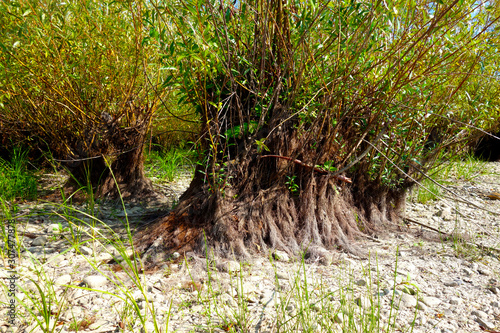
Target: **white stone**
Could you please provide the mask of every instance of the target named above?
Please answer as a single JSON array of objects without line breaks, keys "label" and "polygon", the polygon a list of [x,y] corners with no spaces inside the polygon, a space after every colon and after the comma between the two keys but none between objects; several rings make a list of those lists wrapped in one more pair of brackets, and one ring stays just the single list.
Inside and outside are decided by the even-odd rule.
[{"label": "white stone", "polygon": [[432,307],[436,306],[441,303],[441,300],[439,298],[427,296],[425,296],[421,298],[421,302],[430,307]]},{"label": "white stone", "polygon": [[463,269],[462,267],[462,272],[463,272],[465,276],[469,277],[473,275],[474,274],[472,270],[468,268],[464,267]]},{"label": "white stone", "polygon": [[57,224],[50,224],[46,229],[46,233],[50,233],[57,234],[61,232],[61,225]]},{"label": "white stone", "polygon": [[[420,315],[416,318],[415,323],[415,324],[421,326],[426,324],[427,322],[427,317],[424,315]],[[410,326],[411,324],[413,322],[410,322]]]},{"label": "white stone", "polygon": [[31,244],[33,246],[42,246],[46,244],[48,240],[46,236],[42,235],[43,236],[39,236],[32,241]]},{"label": "white stone", "polygon": [[94,289],[98,288],[104,285],[108,282],[108,279],[105,277],[101,275],[91,275],[93,276],[88,276],[84,278],[82,282],[88,286],[89,288]]},{"label": "white stone", "polygon": [[343,313],[339,311],[339,312],[335,314],[334,319],[335,322],[339,324],[342,324],[344,321],[344,315]]},{"label": "white stone", "polygon": [[91,324],[88,328],[88,329],[93,331],[96,330],[97,330],[110,323],[106,320],[102,319],[98,319],[97,321]]},{"label": "white stone", "polygon": [[448,281],[444,281],[443,283],[445,286],[452,287],[458,286],[458,282],[453,280],[446,280]]},{"label": "white stone", "polygon": [[357,305],[365,309],[370,307],[371,305],[371,301],[367,298],[363,296],[359,296],[361,297],[357,297],[354,301]]},{"label": "white stone", "polygon": [[[146,322],[144,326],[142,327],[141,328],[140,332],[143,333],[150,333],[155,332],[155,327],[154,323],[150,322]],[[161,328],[160,329],[161,331]]]},{"label": "white stone", "polygon": [[422,301],[418,301],[416,307],[418,309],[424,312],[426,312],[428,310],[428,306],[424,303]]},{"label": "white stone", "polygon": [[483,312],[485,311],[478,310],[474,310],[470,313],[473,315],[474,315],[479,318],[483,319],[487,319],[488,317],[487,313]]},{"label": "white stone", "polygon": [[491,322],[485,319],[478,317],[475,318],[476,322],[477,322],[482,326],[490,330],[493,330],[495,327],[495,325]]},{"label": "white stone", "polygon": [[443,220],[448,221],[452,220],[453,218],[452,210],[451,207],[444,207],[436,213],[436,216],[438,216],[442,218]]},{"label": "white stone", "polygon": [[406,307],[415,307],[417,304],[417,299],[409,294],[403,293],[401,296],[401,304],[402,304]]},{"label": "white stone", "polygon": [[240,264],[238,262],[231,260],[224,262],[218,266],[219,269],[224,272],[233,273],[239,272],[241,268]]},{"label": "white stone", "polygon": [[113,259],[113,258],[112,254],[111,254],[107,252],[102,252],[97,256],[97,260],[102,261],[108,261]]},{"label": "white stone", "polygon": [[275,250],[273,254],[275,260],[286,262],[290,261],[290,259],[287,253],[283,251],[277,250]]},{"label": "white stone", "polygon": [[90,247],[84,246],[80,246],[80,252],[84,255],[92,255],[93,253],[92,249],[88,248]]},{"label": "white stone", "polygon": [[61,286],[62,285],[68,285],[70,284],[72,279],[71,276],[72,275],[66,274],[57,278],[54,283],[57,285]]}]

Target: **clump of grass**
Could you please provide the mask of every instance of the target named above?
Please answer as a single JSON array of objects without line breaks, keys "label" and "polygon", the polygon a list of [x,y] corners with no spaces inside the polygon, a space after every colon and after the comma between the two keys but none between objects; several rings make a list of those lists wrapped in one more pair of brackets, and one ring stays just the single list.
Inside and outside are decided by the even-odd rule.
[{"label": "clump of grass", "polygon": [[450,164],[450,175],[457,179],[467,181],[471,181],[480,176],[485,174],[489,172],[486,162],[480,160],[472,155],[467,155],[460,160],[454,162]]},{"label": "clump of grass", "polygon": [[[149,320],[154,326],[153,332],[166,332],[167,327],[161,327],[157,319],[161,314],[147,297],[144,271],[134,250],[132,239],[132,234],[127,218],[125,218],[124,225],[127,234],[122,238],[105,223],[94,216],[63,203],[58,205],[60,213],[56,213],[59,217],[69,223],[70,227],[66,228],[64,237],[72,247],[78,251],[82,244],[94,247],[93,255],[84,256],[92,270],[108,278],[110,283],[114,286],[113,291],[99,290],[77,285],[67,285],[62,293],[58,292],[53,282],[53,278],[42,261],[33,256],[25,255],[26,259],[30,261],[36,269],[32,272],[36,277],[30,280],[36,289],[33,293],[20,285],[20,292],[16,300],[19,305],[18,319],[35,330],[39,329],[45,332],[60,332],[64,327],[70,331],[83,331],[98,319],[94,316],[86,316],[82,318],[74,318],[66,325],[60,325],[60,317],[71,305],[67,290],[78,289],[110,295],[123,305],[122,309],[112,309],[120,314],[120,324],[131,330],[138,321],[144,327]],[[116,251],[107,252],[111,255],[126,274],[132,285],[131,289],[114,271],[105,269],[106,265],[102,266],[97,255],[96,248],[104,252],[110,243]],[[144,297],[146,304],[142,310],[132,290],[138,289]],[[78,229],[80,234],[75,239],[73,232]],[[5,282],[0,282],[0,288],[6,289]],[[132,248],[132,256],[130,256],[128,248]],[[20,273],[21,279],[24,280],[24,274]],[[85,218],[77,218],[78,214]],[[118,257],[124,258],[119,262]],[[115,240],[109,243],[110,238]],[[167,326],[169,313],[167,316]]]},{"label": "clump of grass", "polygon": [[28,167],[28,161],[27,157],[28,151],[16,146],[13,151],[10,162],[0,158],[0,197],[5,200],[10,201],[17,198],[31,200],[36,198],[37,194],[37,179],[33,172]]},{"label": "clump of grass", "polygon": [[436,182],[444,186],[451,183],[452,179],[470,182],[482,175],[489,173],[490,171],[485,162],[472,155],[466,155],[464,156],[460,156],[448,162],[441,164],[437,167],[429,172],[428,175],[433,179],[424,179],[417,188],[416,196],[416,200],[420,203],[424,204],[431,201],[436,200],[440,197],[444,190]]},{"label": "clump of grass", "polygon": [[173,181],[182,169],[194,169],[194,160],[196,152],[192,150],[179,148],[173,148],[165,152],[161,151],[152,151],[146,154],[146,169],[149,177],[155,177],[162,181]]},{"label": "clump of grass", "polygon": [[487,165],[487,163],[470,154],[464,154],[459,156],[453,157],[448,161],[441,164],[429,172],[432,178],[440,182],[448,182],[452,179],[467,181],[472,181],[479,176],[487,174],[491,172]]},{"label": "clump of grass", "polygon": [[422,186],[418,186],[416,196],[418,202],[424,204],[428,202],[436,200],[440,197],[442,189],[435,183],[428,179],[426,179],[421,182]]}]

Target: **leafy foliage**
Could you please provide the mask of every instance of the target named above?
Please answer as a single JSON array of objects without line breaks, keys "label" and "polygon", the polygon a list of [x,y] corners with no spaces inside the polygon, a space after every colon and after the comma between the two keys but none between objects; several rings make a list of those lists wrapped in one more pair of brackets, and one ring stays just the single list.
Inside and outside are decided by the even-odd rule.
[{"label": "leafy foliage", "polygon": [[[329,1],[242,1],[236,6],[226,3],[192,0],[163,7],[153,2],[157,13],[164,19],[151,24],[151,30],[160,31],[158,41],[169,39],[172,43],[164,43],[164,66],[172,72],[165,82],[176,82],[181,92],[180,102],[191,103],[196,107],[205,125],[203,133],[210,168],[217,169],[217,159],[233,159],[255,147],[255,142],[264,143],[275,154],[280,148],[269,143],[272,132],[282,128],[294,128],[287,134],[297,138],[296,147],[286,152],[312,165],[328,164],[330,169],[355,175],[358,183],[391,188],[407,187],[432,165],[440,152],[451,147],[465,144],[473,126],[492,127],[498,119],[498,105],[494,102],[498,85],[498,70],[493,59],[498,41],[498,6],[490,2],[454,1],[447,3],[424,1],[393,2]],[[248,124],[256,124],[257,130],[235,139]],[[480,79],[486,75],[497,81],[487,85]],[[235,145],[244,146],[237,153],[230,147]]]},{"label": "leafy foliage", "polygon": [[18,0],[0,3],[0,87],[0,138],[7,145],[6,137],[42,150],[50,149],[54,157],[75,163],[88,158],[105,155],[113,159],[117,155],[141,145],[141,138],[149,127],[159,98],[164,94],[153,94],[149,78],[159,68],[149,65],[156,57],[142,27],[141,4],[92,1],[70,1],[66,2]]}]

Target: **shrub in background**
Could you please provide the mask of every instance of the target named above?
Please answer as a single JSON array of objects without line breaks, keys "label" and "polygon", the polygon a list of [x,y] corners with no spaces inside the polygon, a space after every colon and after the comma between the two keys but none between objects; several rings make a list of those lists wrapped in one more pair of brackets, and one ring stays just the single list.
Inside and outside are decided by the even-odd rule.
[{"label": "shrub in background", "polygon": [[151,187],[143,172],[143,145],[160,99],[166,95],[155,88],[158,56],[142,23],[144,4],[137,2],[67,1],[63,2],[51,1],[17,0],[0,3],[0,83],[0,137],[5,145],[8,141],[19,142],[44,152],[50,151],[53,157],[70,170],[76,183],[83,185],[91,184],[99,195],[117,195],[115,182],[108,168],[112,170],[124,196],[148,193]]}]

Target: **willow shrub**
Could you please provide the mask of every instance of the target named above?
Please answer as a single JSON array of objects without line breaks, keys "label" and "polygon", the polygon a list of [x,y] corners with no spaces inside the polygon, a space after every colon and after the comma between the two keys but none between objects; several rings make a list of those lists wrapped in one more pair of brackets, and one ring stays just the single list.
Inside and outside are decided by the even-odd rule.
[{"label": "willow shrub", "polygon": [[164,80],[177,84],[182,100],[196,107],[203,125],[201,138],[204,160],[199,166],[193,182],[172,215],[138,237],[144,249],[161,235],[165,246],[178,249],[203,251],[203,234],[216,251],[229,256],[232,251],[245,256],[250,248],[255,251],[278,248],[297,254],[306,245],[313,256],[337,246],[354,252],[351,241],[360,231],[373,232],[387,221],[396,222],[401,218],[405,191],[431,167],[442,152],[458,150],[470,134],[470,129],[482,115],[473,108],[465,108],[459,97],[466,93],[469,79],[480,72],[482,62],[496,50],[489,45],[498,41],[498,8],[473,0],[459,0],[446,2],[416,1],[297,1],[290,0],[240,1],[235,5],[227,1],[190,0],[168,3],[150,1],[160,19],[149,28],[164,36],[164,65],[172,74]]},{"label": "willow shrub", "polygon": [[129,163],[128,169],[138,171],[127,176],[133,181],[141,177],[142,147],[160,99],[166,98],[166,92],[160,93],[156,89],[159,67],[154,65],[158,58],[156,49],[142,23],[143,4],[130,2],[74,1],[48,1],[17,0],[0,3],[0,109],[0,137],[5,145],[9,142],[22,143],[32,148],[50,152],[73,172],[77,181],[86,183],[85,177],[91,176],[90,182],[106,181],[105,170],[109,163],[118,177],[122,173],[120,168]]},{"label": "willow shrub", "polygon": [[[314,162],[339,170],[365,173],[369,180],[395,187],[408,179],[404,173],[418,177],[417,168],[425,170],[438,152],[464,141],[473,125],[487,128],[495,122],[498,112],[494,94],[483,94],[498,89],[498,82],[484,80],[489,77],[498,80],[498,70],[491,58],[495,56],[498,39],[498,8],[491,2],[455,1],[446,4],[428,1],[383,2],[333,1],[275,1],[267,3],[256,1],[242,1],[235,7],[229,3],[208,1],[187,1],[164,5],[152,2],[162,20],[150,25],[151,29],[169,37],[164,45],[164,63],[170,72],[182,74],[167,77],[168,82],[175,80],[183,94],[181,100],[197,107],[203,121],[217,124],[207,129],[213,156],[221,147],[225,147],[231,134],[255,124],[258,129],[268,126],[273,111],[279,103],[287,110],[282,122],[292,122],[304,134],[318,123],[327,128],[330,151],[324,151],[325,145],[315,141],[313,134],[305,134],[302,147],[315,150]],[[219,112],[208,112],[213,107]]]}]

